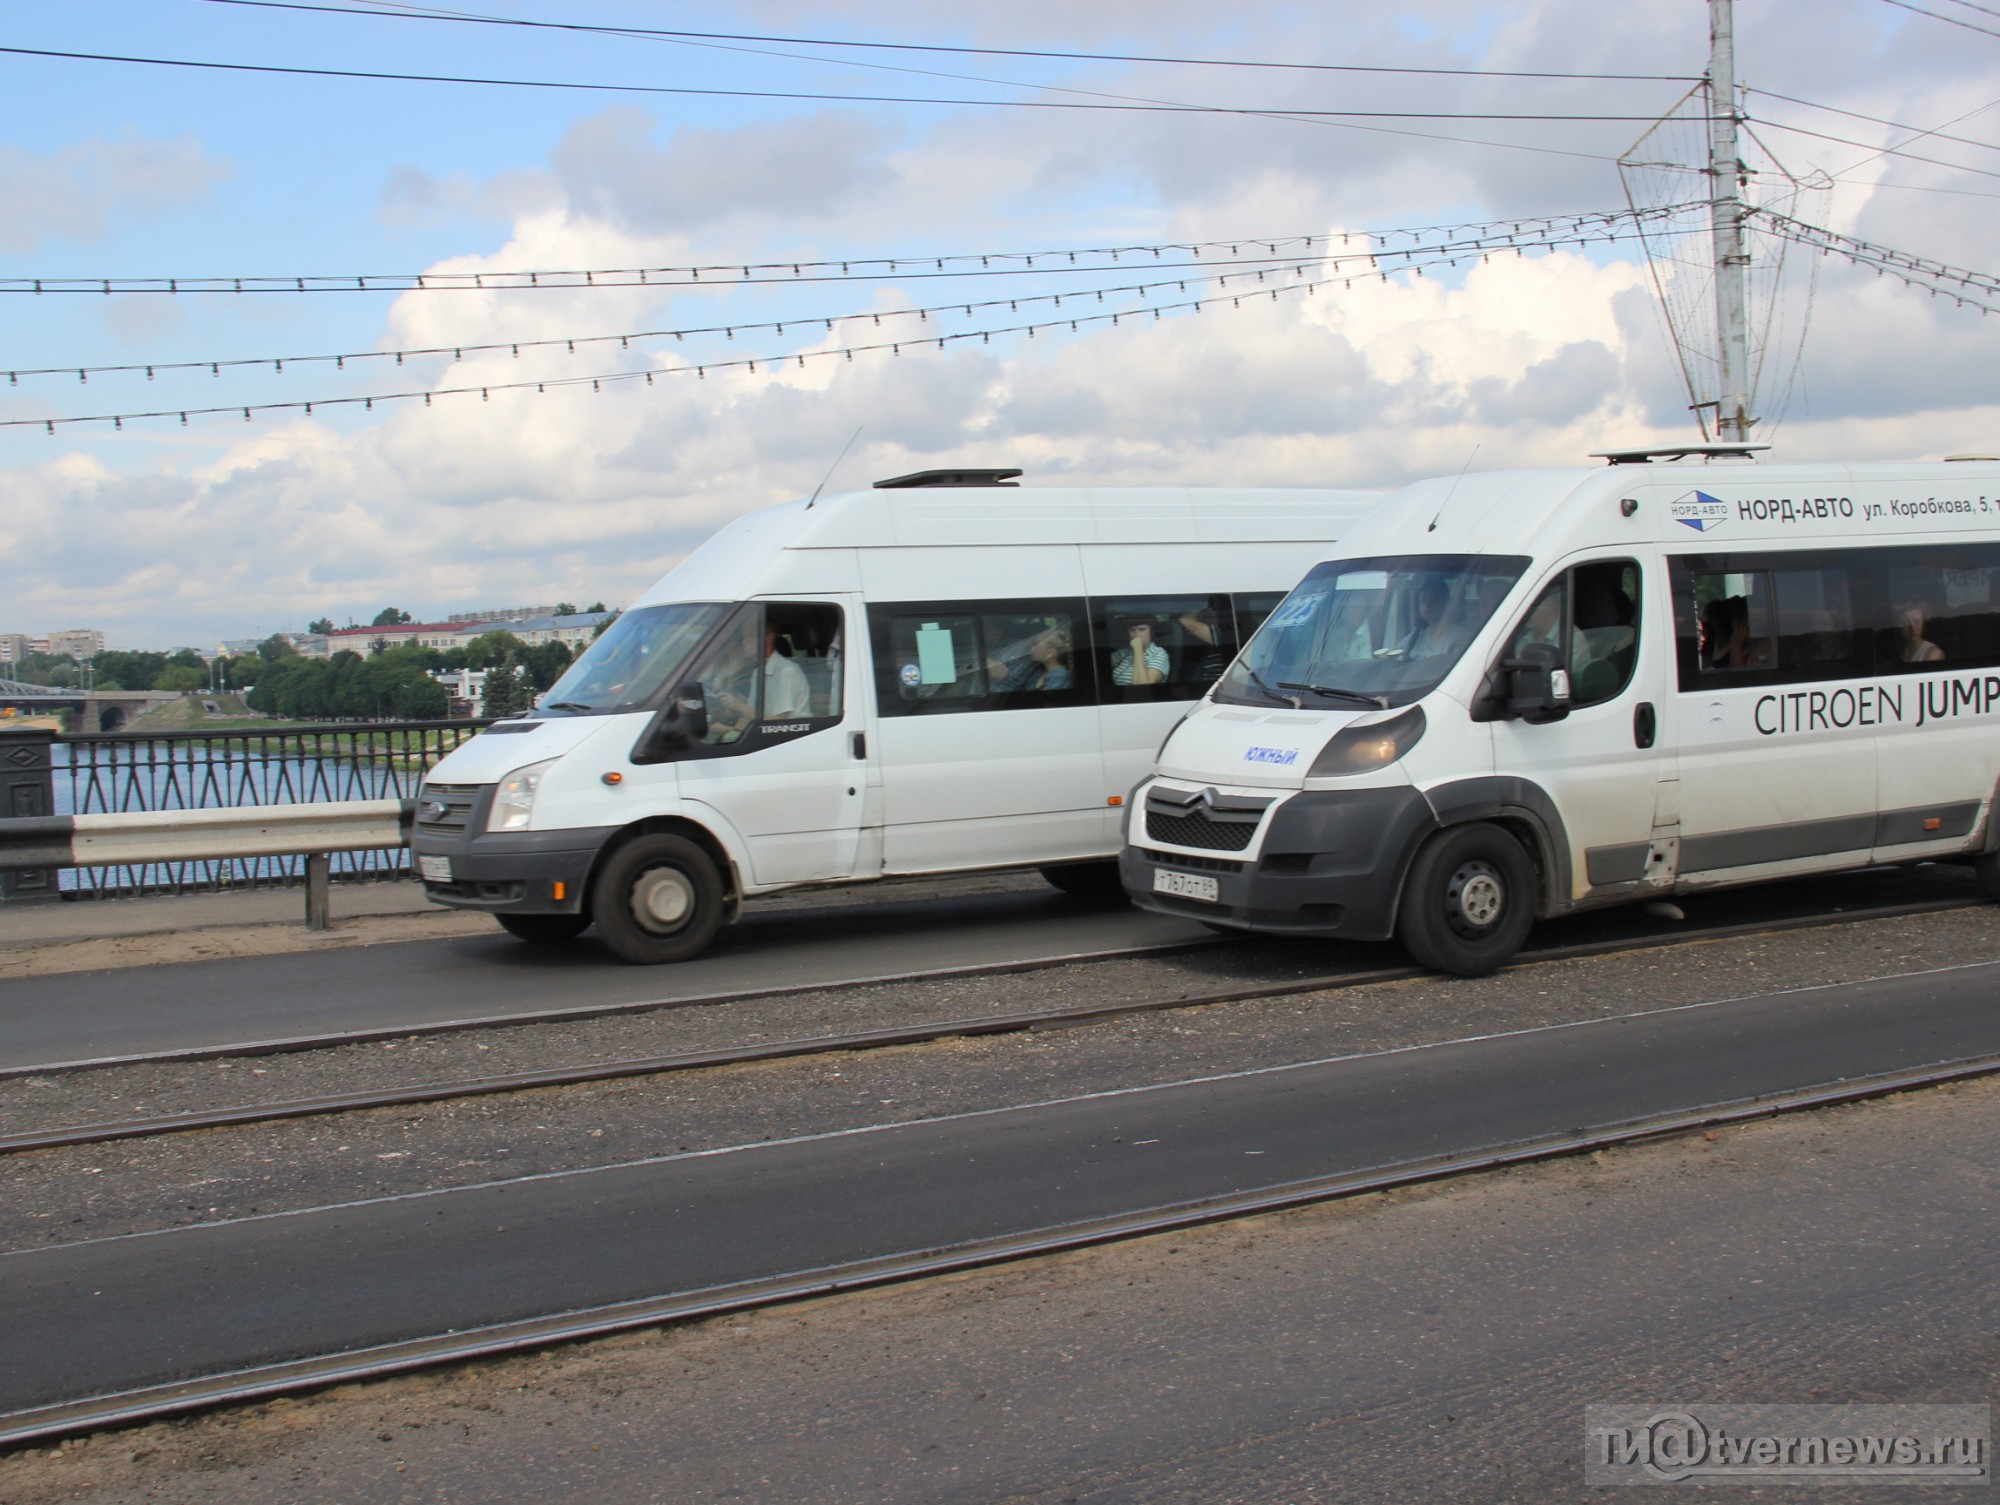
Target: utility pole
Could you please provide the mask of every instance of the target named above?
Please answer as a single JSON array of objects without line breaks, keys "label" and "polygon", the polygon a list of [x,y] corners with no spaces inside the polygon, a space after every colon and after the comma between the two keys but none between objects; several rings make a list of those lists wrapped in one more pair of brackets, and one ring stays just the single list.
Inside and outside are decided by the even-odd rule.
[{"label": "utility pole", "polygon": [[1720,365],[1716,437],[1726,441],[1748,441],[1753,420],[1750,412],[1747,292],[1749,259],[1744,236],[1734,72],[1733,0],[1710,0],[1711,56],[1709,72],[1711,212]]}]

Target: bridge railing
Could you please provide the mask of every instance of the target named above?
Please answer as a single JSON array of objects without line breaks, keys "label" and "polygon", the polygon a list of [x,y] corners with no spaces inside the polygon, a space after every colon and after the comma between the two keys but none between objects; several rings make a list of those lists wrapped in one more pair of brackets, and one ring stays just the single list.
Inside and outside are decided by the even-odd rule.
[{"label": "bridge railing", "polygon": [[115,814],[57,815],[0,819],[0,873],[167,866],[194,860],[227,863],[286,857],[302,860],[306,892],[305,919],[308,929],[328,929],[331,862],[337,855],[406,849],[414,805],[411,799],[383,799],[212,809],[176,809]]},{"label": "bridge railing", "polygon": [[[491,722],[462,720],[439,722],[353,722],[282,727],[131,733],[68,733],[50,738],[48,803],[42,810],[6,813],[77,817],[177,811],[205,811],[412,799],[428,768]],[[308,880],[307,852],[297,848],[281,852],[161,855],[147,859],[110,860],[60,869],[59,889],[67,897],[108,897],[295,886]],[[333,852],[330,867],[334,879],[353,881],[407,876],[409,855],[400,842]]]}]

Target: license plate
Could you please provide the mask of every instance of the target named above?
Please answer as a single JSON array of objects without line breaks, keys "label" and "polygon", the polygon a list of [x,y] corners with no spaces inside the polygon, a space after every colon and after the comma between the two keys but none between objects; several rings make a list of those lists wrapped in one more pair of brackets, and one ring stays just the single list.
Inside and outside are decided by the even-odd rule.
[{"label": "license plate", "polygon": [[1155,892],[1219,903],[1219,878],[1162,869],[1155,869],[1153,887]]},{"label": "license plate", "polygon": [[418,863],[421,876],[426,882],[447,883],[452,881],[451,861],[448,856],[425,855],[418,858]]}]

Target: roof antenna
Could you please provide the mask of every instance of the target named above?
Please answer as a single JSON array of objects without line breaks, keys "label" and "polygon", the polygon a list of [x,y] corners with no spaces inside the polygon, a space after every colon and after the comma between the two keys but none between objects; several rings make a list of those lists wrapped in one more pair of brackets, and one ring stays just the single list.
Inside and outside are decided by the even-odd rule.
[{"label": "roof antenna", "polygon": [[1471,453],[1459,472],[1427,528],[1427,532],[1434,532],[1445,508],[1448,504],[1457,486],[1469,469],[1481,446],[1476,443]]},{"label": "roof antenna", "polygon": [[808,499],[805,510],[810,510],[848,452],[863,430],[863,426],[858,426],[853,434],[836,457],[825,476]]}]

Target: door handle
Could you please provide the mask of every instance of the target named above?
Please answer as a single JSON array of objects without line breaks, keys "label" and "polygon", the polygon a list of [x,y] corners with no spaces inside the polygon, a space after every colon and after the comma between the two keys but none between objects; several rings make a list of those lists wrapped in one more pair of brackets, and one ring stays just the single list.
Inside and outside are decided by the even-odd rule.
[{"label": "door handle", "polygon": [[1657,720],[1655,708],[1651,702],[1641,702],[1635,707],[1633,725],[1635,746],[1641,749],[1648,749],[1654,746],[1657,733]]},{"label": "door handle", "polygon": [[856,731],[851,734],[851,744],[853,756],[858,760],[865,760],[867,755],[866,732]]}]

